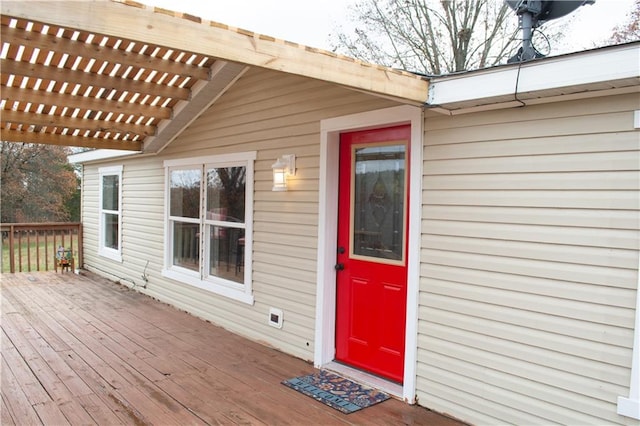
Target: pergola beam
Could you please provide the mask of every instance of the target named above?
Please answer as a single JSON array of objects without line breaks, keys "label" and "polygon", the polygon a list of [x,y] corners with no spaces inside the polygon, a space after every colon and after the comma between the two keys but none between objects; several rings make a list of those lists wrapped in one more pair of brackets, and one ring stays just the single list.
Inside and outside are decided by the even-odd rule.
[{"label": "pergola beam", "polygon": [[24,47],[36,48],[47,51],[65,52],[72,57],[79,56],[87,59],[98,57],[102,60],[127,66],[155,70],[161,73],[166,73],[203,80],[208,79],[208,69],[188,64],[165,60],[161,58],[98,45],[81,42],[59,37],[26,31],[21,29],[8,27],[3,25],[0,32],[1,39],[10,39],[19,41]]},{"label": "pergola beam", "polygon": [[17,142],[43,144],[101,149],[112,149],[138,151],[142,150],[142,143],[138,141],[133,141],[106,139],[58,134],[32,132],[25,132],[14,130],[2,129],[1,136],[2,141],[11,142]]},{"label": "pergola beam", "polygon": [[63,93],[48,92],[44,90],[23,89],[18,87],[10,87],[2,86],[0,92],[0,98],[9,101],[20,101],[26,99],[37,105],[54,106],[61,108],[64,107],[106,112],[112,112],[115,114],[120,114],[137,116],[154,117],[160,119],[166,119],[171,118],[172,114],[171,108],[157,106],[145,105],[133,103],[74,95]]},{"label": "pergola beam", "polygon": [[156,127],[155,126],[139,125],[123,122],[108,121],[43,114],[38,114],[29,112],[8,110],[2,110],[1,122],[8,123],[39,126],[79,129],[82,132],[86,131],[128,135],[133,135],[154,136]]},{"label": "pergola beam", "polygon": [[126,91],[132,93],[148,94],[152,96],[158,96],[183,100],[187,100],[190,95],[189,89],[146,82],[119,78],[106,75],[86,73],[84,71],[50,67],[44,65],[12,60],[2,59],[0,62],[0,68],[3,73],[31,78],[30,77],[37,76],[42,79],[51,80],[59,82],[66,82],[70,84],[80,84],[86,87],[93,86],[91,87],[114,89],[120,91]]}]

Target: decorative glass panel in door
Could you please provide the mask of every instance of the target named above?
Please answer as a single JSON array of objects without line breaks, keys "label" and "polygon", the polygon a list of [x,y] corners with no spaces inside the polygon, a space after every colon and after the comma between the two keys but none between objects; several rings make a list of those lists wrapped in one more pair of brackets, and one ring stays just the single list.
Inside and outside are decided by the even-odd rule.
[{"label": "decorative glass panel in door", "polygon": [[353,202],[352,212],[353,218],[352,252],[354,257],[361,256],[371,257],[392,262],[404,262],[405,208],[405,173],[406,144],[384,144],[369,146],[353,146],[354,175]]}]

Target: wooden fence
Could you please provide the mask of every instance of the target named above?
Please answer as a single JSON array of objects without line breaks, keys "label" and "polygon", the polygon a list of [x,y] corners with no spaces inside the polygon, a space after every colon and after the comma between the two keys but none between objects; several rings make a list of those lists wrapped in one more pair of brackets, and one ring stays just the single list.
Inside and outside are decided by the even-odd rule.
[{"label": "wooden fence", "polygon": [[56,252],[60,246],[70,251],[74,259],[74,263],[78,268],[82,267],[82,223],[8,223],[0,225],[0,229],[2,237],[2,260],[1,269],[3,273],[8,272],[12,273],[19,272],[45,271],[55,269],[56,263]]}]

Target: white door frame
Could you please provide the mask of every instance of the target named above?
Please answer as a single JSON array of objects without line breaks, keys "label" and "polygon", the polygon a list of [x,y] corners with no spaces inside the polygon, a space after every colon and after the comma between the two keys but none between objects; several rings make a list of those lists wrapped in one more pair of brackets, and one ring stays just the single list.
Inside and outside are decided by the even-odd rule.
[{"label": "white door frame", "polygon": [[319,369],[335,359],[336,272],[334,268],[336,259],[337,241],[339,137],[341,132],[369,129],[404,124],[411,124],[409,225],[408,240],[408,273],[404,374],[402,398],[409,403],[415,403],[417,342],[420,242],[422,178],[423,124],[423,111],[421,107],[401,106],[327,119],[321,121],[320,179],[319,198],[318,251],[314,365]]}]

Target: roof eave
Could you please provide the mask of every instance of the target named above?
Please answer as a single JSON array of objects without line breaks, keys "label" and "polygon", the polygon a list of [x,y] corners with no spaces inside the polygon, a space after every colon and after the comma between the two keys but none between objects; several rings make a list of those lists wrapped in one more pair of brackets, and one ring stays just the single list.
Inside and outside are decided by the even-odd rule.
[{"label": "roof eave", "polygon": [[640,42],[582,52],[578,53],[517,64],[511,64],[484,70],[456,75],[431,78],[427,107],[448,114],[458,114],[483,110],[505,108],[564,98],[592,97],[612,91],[623,92],[637,91],[640,84],[640,68],[637,63],[640,56]]}]

